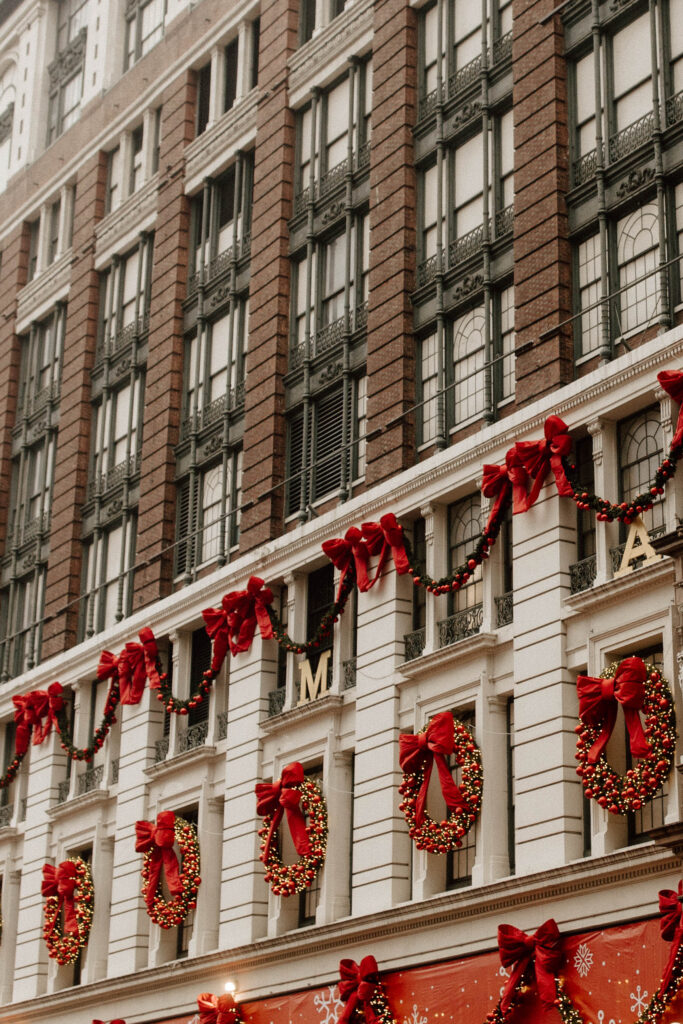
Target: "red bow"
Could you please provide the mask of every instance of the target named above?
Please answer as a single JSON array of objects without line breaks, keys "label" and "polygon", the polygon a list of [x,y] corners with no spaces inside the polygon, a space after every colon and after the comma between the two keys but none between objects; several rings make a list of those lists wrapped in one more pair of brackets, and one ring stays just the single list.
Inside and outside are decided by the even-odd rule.
[{"label": "red bow", "polygon": [[505,466],[490,465],[483,465],[483,471],[482,492],[485,497],[497,497],[491,511],[484,532],[487,533],[498,517],[511,492],[513,497],[513,513],[517,514],[526,511],[528,475],[516,448],[511,448],[506,454],[506,461]]},{"label": "red bow", "polygon": [[671,448],[679,445],[683,439],[683,372],[677,371],[662,371],[657,374],[657,380],[661,386],[680,407],[675,433],[671,443]]},{"label": "red bow", "polygon": [[410,566],[405,547],[405,541],[402,527],[398,522],[394,513],[390,512],[381,516],[379,524],[372,522],[362,524],[362,533],[367,542],[371,554],[380,556],[376,572],[371,585],[378,579],[382,572],[390,552],[393,557],[395,568],[398,575],[403,575],[409,571]]},{"label": "red bow", "polygon": [[358,527],[350,527],[347,531],[344,538],[335,538],[323,542],[322,549],[333,564],[341,573],[336,599],[339,603],[345,579],[352,563],[355,563],[356,573],[356,581],[359,591],[366,592],[374,584],[369,581],[367,571],[370,551]]},{"label": "red bow", "polygon": [[683,881],[679,881],[677,892],[670,890],[663,890],[659,892],[659,909],[662,916],[660,923],[661,936],[664,940],[672,943],[667,963],[662,978],[658,994],[662,996],[670,983],[674,965],[683,937]]},{"label": "red bow", "polygon": [[501,925],[498,929],[498,943],[501,962],[504,968],[513,967],[500,1000],[500,1010],[504,1014],[508,1011],[515,989],[533,958],[535,958],[535,970],[538,994],[542,1002],[552,1006],[557,998],[555,977],[561,966],[563,959],[560,934],[555,921],[549,918],[532,937],[512,925]]},{"label": "red bow", "polygon": [[143,647],[146,673],[150,684],[150,689],[159,689],[161,685],[158,670],[158,650],[154,634],[149,627],[145,627],[139,631],[139,638]]},{"label": "red bow", "polygon": [[399,760],[402,771],[412,773],[423,771],[423,778],[415,809],[415,821],[418,826],[424,821],[425,806],[433,762],[436,761],[442,792],[449,811],[459,811],[466,808],[467,804],[459,788],[454,782],[446,758],[453,753],[455,745],[455,729],[453,716],[449,711],[435,714],[425,732],[415,734],[400,734],[399,739]]},{"label": "red bow", "polygon": [[64,907],[64,933],[78,936],[78,926],[75,909],[74,892],[77,885],[77,866],[74,861],[68,860],[63,862],[56,868],[48,863],[43,866],[43,881],[41,887],[41,892],[44,897],[58,896],[58,905],[57,912],[47,934],[51,934],[56,924],[61,908]]},{"label": "red bow", "polygon": [[362,959],[360,965],[350,959],[341,959],[339,966],[340,974],[339,991],[341,1000],[347,1004],[342,1015],[339,1019],[339,1024],[349,1024],[352,1020],[356,1009],[363,1009],[368,1024],[380,1024],[381,1018],[375,1011],[370,1002],[374,994],[381,990],[377,963],[373,955],[368,955]]},{"label": "red bow", "polygon": [[229,649],[233,655],[249,650],[254,636],[257,622],[263,639],[273,638],[273,628],[267,608],[273,601],[272,589],[264,587],[264,581],[252,575],[245,591],[235,591],[223,596],[221,609],[207,609],[202,611],[207,633],[213,641],[213,656],[210,670],[217,674]]},{"label": "red bow", "polygon": [[571,496],[573,492],[565,473],[561,457],[568,455],[573,445],[566,425],[558,416],[552,415],[546,419],[544,427],[545,440],[526,442],[516,442],[515,449],[524,467],[534,481],[525,503],[525,512],[533,505],[539,494],[548,472],[552,469],[555,477],[558,493],[563,496]]},{"label": "red bow", "polygon": [[154,899],[161,875],[163,866],[169,890],[173,897],[183,892],[183,885],[180,877],[178,861],[173,848],[175,837],[175,814],[170,811],[162,811],[157,815],[156,824],[144,820],[135,822],[136,838],[136,852],[151,852],[148,881],[145,896],[145,901],[150,909],[153,907]]},{"label": "red bow", "polygon": [[257,800],[257,812],[260,816],[273,815],[265,846],[260,859],[267,862],[273,837],[286,811],[288,825],[297,853],[301,856],[311,854],[310,842],[305,825],[305,817],[300,807],[301,791],[295,786],[301,786],[304,780],[303,766],[298,762],[294,762],[283,769],[281,778],[271,783],[258,783],[255,788]]},{"label": "red bow", "polygon": [[602,731],[589,750],[588,761],[595,764],[606,746],[612,733],[617,718],[618,704],[622,705],[629,736],[631,753],[635,757],[645,757],[649,752],[650,747],[644,734],[639,714],[644,702],[645,694],[644,684],[647,678],[647,669],[641,658],[629,656],[620,663],[613,678],[597,678],[581,675],[577,679],[577,689],[579,697],[579,718],[589,726],[596,727],[602,722]]},{"label": "red bow", "polygon": [[119,665],[119,658],[111,652],[106,650],[101,653],[97,671],[97,677],[99,681],[108,678],[116,679],[118,677]]},{"label": "red bow", "polygon": [[59,732],[57,716],[64,706],[63,689],[58,681],[49,686],[47,691],[37,690],[24,695],[17,695],[12,698],[15,706],[14,719],[16,724],[15,743],[16,754],[21,756],[27,752],[32,729],[33,731],[33,744],[38,745],[49,735],[53,724]]},{"label": "red bow", "polygon": [[118,659],[118,673],[120,688],[120,704],[125,705],[138,705],[142,699],[147,676],[144,647],[140,644],[133,642],[127,642]]},{"label": "red bow", "polygon": [[238,1007],[235,1003],[232,994],[226,994],[218,996],[208,993],[202,993],[197,998],[200,1024],[237,1024],[241,1019]]}]

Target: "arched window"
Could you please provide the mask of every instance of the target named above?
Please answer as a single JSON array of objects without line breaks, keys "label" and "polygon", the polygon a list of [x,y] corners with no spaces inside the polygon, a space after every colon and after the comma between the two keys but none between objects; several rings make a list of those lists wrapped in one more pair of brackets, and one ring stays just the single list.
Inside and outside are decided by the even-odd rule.
[{"label": "arched window", "polygon": [[476,307],[457,319],[453,325],[453,352],[455,417],[454,421],[457,426],[482,413],[484,408],[484,343],[485,319],[483,307]]},{"label": "arched window", "polygon": [[[619,424],[620,494],[621,501],[628,501],[648,489],[661,460],[663,445],[658,407],[652,407]],[[649,513],[643,513],[643,520],[649,531],[664,526],[664,514],[663,501],[660,499]]]}]

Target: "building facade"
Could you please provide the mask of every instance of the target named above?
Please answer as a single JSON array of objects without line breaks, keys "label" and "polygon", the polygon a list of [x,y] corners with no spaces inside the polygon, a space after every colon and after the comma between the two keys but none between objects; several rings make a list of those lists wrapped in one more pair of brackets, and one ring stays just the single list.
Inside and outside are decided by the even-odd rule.
[{"label": "building facade", "polygon": [[[108,683],[97,679],[98,659],[153,627],[175,694],[194,694],[212,657],[201,613],[255,576],[265,579],[291,637],[309,638],[334,600],[340,577],[320,545],[390,511],[398,516],[416,559],[437,579],[461,564],[480,536],[492,504],[481,492],[483,464],[502,464],[515,441],[537,439],[552,413],[567,422],[579,478],[587,490],[626,503],[648,486],[674,435],[679,407],[657,384],[657,372],[681,367],[683,342],[683,0],[268,0],[4,0],[0,12],[0,755],[9,766],[15,746],[14,697],[61,681],[76,742],[86,745],[103,712]],[[533,929],[552,916],[564,934],[597,933],[655,916],[657,891],[679,882],[680,748],[665,788],[639,812],[618,818],[585,797],[576,770],[577,678],[634,653],[660,668],[682,713],[679,682],[682,485],[675,477],[643,521],[664,555],[619,574],[627,532],[616,522],[598,522],[547,482],[530,511],[506,518],[491,556],[456,593],[433,595],[388,565],[372,590],[355,594],[316,657],[297,655],[258,635],[248,651],[226,659],[209,696],[186,716],[169,714],[148,687],[139,705],[121,707],[108,740],[88,765],[67,758],[54,734],[30,751],[11,785],[0,791],[0,1024],[123,1018],[129,1024],[192,1020],[198,992],[219,991],[229,976],[263,1021],[295,1012],[284,1000],[335,983],[340,957],[374,953],[382,970],[403,972],[495,950],[498,923]],[[398,735],[421,730],[439,711],[454,711],[481,750],[485,775],[481,815],[457,852],[441,857],[415,849],[400,811]],[[296,760],[321,784],[330,817],[325,869],[301,897],[274,897],[263,877],[254,787]],[[183,925],[165,932],[149,920],[141,895],[134,823],[169,809],[196,823],[203,862],[197,907]],[[57,966],[43,943],[42,866],[79,854],[91,863],[96,895],[91,937],[76,965]],[[622,771],[628,758],[622,728],[609,750]],[[592,1019],[618,1017],[602,991]],[[497,996],[502,978],[473,974]]]}]

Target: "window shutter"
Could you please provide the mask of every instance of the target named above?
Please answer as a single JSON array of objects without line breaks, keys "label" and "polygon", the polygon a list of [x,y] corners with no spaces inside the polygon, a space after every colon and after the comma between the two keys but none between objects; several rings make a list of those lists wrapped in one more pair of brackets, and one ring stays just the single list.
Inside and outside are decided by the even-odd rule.
[{"label": "window shutter", "polygon": [[287,465],[287,516],[299,510],[301,487],[301,473],[303,466],[303,430],[304,422],[302,413],[290,421],[288,426]]},{"label": "window shutter", "polygon": [[195,480],[195,498],[192,511],[192,519],[190,523],[190,481],[186,480],[181,486],[179,490],[177,510],[177,526],[176,535],[178,543],[176,549],[176,563],[175,574],[178,575],[187,571],[191,568],[191,546],[189,542],[189,538],[196,528],[199,497],[199,476]]},{"label": "window shutter", "polygon": [[343,431],[343,389],[339,388],[325,397],[318,403],[316,410],[315,428],[313,501],[339,487],[341,480]]}]

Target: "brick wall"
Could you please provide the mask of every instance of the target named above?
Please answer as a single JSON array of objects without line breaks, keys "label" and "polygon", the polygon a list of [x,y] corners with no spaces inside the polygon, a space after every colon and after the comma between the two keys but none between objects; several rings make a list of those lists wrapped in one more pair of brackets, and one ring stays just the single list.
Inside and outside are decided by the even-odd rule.
[{"label": "brick wall", "polygon": [[[571,325],[556,329],[571,313],[570,251],[565,196],[568,186],[567,94],[562,25],[559,16],[543,26],[538,22],[556,6],[553,0],[517,0],[513,5],[513,81],[515,172],[514,275],[516,316],[515,323],[517,349],[516,370],[518,404],[527,402],[573,379],[573,353]],[[550,332],[546,339],[539,339],[546,332]]]},{"label": "brick wall", "polygon": [[16,295],[26,282],[28,261],[28,230],[24,224],[3,241],[0,272],[0,377],[3,384],[0,394],[0,490],[7,497],[0,505],[0,536],[4,541],[3,552],[7,554],[10,544],[6,537],[11,479],[11,454],[12,444],[11,433],[14,426],[17,401],[20,360],[20,343],[15,333]]},{"label": "brick wall", "polygon": [[166,595],[171,590],[173,565],[173,543],[175,539],[175,447],[177,443],[182,402],[183,345],[183,301],[186,289],[189,204],[184,192],[183,157],[185,147],[194,137],[195,73],[186,71],[163,96],[160,165],[162,175],[159,187],[152,270],[149,335],[145,395],[136,561],[148,563],[137,572],[135,580],[134,609]]},{"label": "brick wall", "polygon": [[256,502],[242,517],[240,547],[244,552],[282,533],[283,489],[279,488],[258,503],[256,497],[285,479],[284,375],[287,368],[289,301],[288,221],[292,206],[294,143],[294,118],[287,105],[286,61],[297,45],[298,3],[294,0],[264,5],[261,16],[259,67],[259,87],[263,96],[258,109],[253,207],[250,290],[250,321],[245,400],[245,435],[249,440],[243,455],[243,500]]},{"label": "brick wall", "polygon": [[[368,432],[381,428],[415,402],[415,359],[411,294],[415,285],[416,232],[415,221],[416,188],[413,160],[412,130],[416,117],[416,75],[417,61],[416,16],[405,0],[377,0],[374,12],[372,127],[370,186],[370,251],[367,363],[368,383]],[[368,486],[388,478],[414,462],[414,418],[408,417],[368,442],[366,480]]]},{"label": "brick wall", "polygon": [[106,155],[102,152],[82,166],[76,185],[71,282],[68,300],[60,396],[60,415],[53,491],[49,561],[47,573],[42,659],[74,646],[77,638],[79,604],[77,599],[81,591],[81,507],[85,499],[92,411],[90,401],[90,373],[94,360],[98,322],[99,276],[94,267],[95,247],[95,225],[103,217],[106,182]]}]

